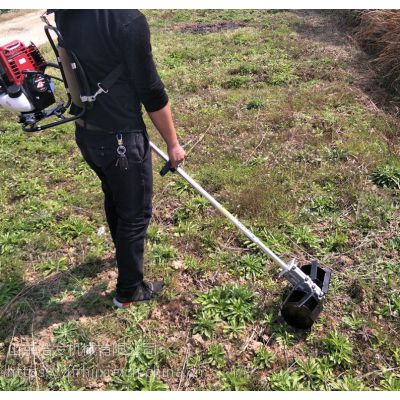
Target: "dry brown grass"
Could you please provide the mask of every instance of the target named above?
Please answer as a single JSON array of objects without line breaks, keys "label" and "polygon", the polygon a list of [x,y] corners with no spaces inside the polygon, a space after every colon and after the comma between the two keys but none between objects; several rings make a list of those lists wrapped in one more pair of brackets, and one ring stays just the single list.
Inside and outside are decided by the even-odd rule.
[{"label": "dry brown grass", "polygon": [[400,91],[400,10],[376,10],[372,11],[366,11],[359,16],[360,23],[357,29],[356,37],[362,48],[367,52],[375,57],[373,62],[381,74],[382,80],[392,89],[398,92]]}]

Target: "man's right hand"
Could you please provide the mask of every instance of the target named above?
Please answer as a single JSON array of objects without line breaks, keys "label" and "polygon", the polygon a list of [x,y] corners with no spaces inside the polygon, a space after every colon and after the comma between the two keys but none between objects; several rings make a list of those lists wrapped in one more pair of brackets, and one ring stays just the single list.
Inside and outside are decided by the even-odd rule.
[{"label": "man's right hand", "polygon": [[167,146],[170,163],[172,168],[177,168],[183,161],[185,157],[185,152],[179,144],[177,136],[175,127],[173,122],[172,115],[169,103],[167,103],[163,108],[157,111],[152,112],[148,112],[148,114],[153,123],[163,138]]},{"label": "man's right hand", "polygon": [[179,143],[177,143],[171,146],[168,146],[168,154],[172,169],[173,168],[177,168],[184,160],[185,156],[185,152],[183,148],[181,147]]}]

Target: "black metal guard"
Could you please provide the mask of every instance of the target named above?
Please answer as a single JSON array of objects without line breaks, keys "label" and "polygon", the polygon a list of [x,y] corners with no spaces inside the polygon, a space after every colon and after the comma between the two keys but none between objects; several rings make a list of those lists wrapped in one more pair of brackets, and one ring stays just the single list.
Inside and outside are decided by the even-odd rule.
[{"label": "black metal guard", "polygon": [[[62,124],[74,121],[83,117],[87,110],[86,103],[79,114],[66,118],[61,117],[71,105],[72,99],[61,60],[57,48],[51,35],[50,31],[54,32],[60,45],[64,42],[61,34],[57,28],[47,23],[45,24],[44,30],[57,60],[57,64],[53,63],[47,63],[46,66],[57,68],[61,71],[62,81],[66,90],[67,96],[67,104],[58,104],[47,112],[41,117],[42,119],[54,115],[62,120],[52,122],[44,125],[37,125],[37,123],[30,124],[28,123],[22,124],[22,129],[26,132],[36,132]],[[60,114],[60,110],[64,110]],[[56,115],[58,111],[60,115]]]},{"label": "black metal guard", "polygon": [[[318,298],[310,289],[309,286],[302,283],[300,283],[292,289],[283,303],[281,310],[281,315],[288,324],[298,329],[309,329],[313,324],[322,310],[323,306],[323,299]],[[327,268],[322,268],[317,261],[313,261],[309,264],[307,264],[300,267],[303,272],[310,277],[311,280],[321,289],[324,294],[328,293],[328,289],[331,278],[332,271]]]}]

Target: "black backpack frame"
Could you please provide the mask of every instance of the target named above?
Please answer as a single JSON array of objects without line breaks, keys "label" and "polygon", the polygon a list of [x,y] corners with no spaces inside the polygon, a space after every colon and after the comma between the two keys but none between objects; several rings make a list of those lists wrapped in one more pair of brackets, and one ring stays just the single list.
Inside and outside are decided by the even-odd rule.
[{"label": "black backpack frame", "polygon": [[[52,67],[57,69],[61,72],[62,79],[43,73],[43,76],[63,82],[67,97],[66,103],[58,103],[49,110],[42,110],[36,113],[34,117],[34,122],[30,121],[22,121],[22,129],[27,132],[35,132],[80,119],[85,116],[86,112],[93,107],[95,101],[98,95],[103,94],[107,94],[109,90],[122,74],[124,70],[124,65],[120,64],[109,73],[102,81],[97,83],[97,88],[95,92],[91,90],[87,76],[78,58],[74,52],[66,48],[64,40],[58,28],[50,24],[47,17],[52,11],[47,11],[40,17],[45,24],[44,30],[53,51],[56,57],[57,63],[46,63],[46,67]],[[82,110],[79,113],[70,117],[65,117],[64,115],[73,103]],[[43,125],[36,125],[41,120],[52,116],[56,116],[60,120]],[[50,32],[55,32],[58,44],[56,44]]]}]

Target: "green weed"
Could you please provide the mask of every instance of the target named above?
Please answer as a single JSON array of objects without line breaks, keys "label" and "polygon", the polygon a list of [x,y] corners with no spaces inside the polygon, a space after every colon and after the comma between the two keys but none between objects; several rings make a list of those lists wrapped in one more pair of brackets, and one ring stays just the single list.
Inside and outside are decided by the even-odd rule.
[{"label": "green weed", "polygon": [[384,197],[373,194],[369,194],[364,196],[361,196],[355,209],[355,223],[362,231],[367,232],[371,230],[380,227],[385,226],[390,219],[390,215],[393,208],[392,204],[389,200],[384,198]]},{"label": "green weed", "polygon": [[296,358],[297,370],[298,373],[301,378],[302,382],[308,390],[326,390],[331,387],[332,384],[337,381],[332,371],[332,365],[326,358],[322,357],[317,358],[315,357],[309,357],[303,360]]},{"label": "green weed", "polygon": [[171,187],[175,194],[179,196],[181,196],[185,194],[195,194],[196,192],[194,188],[185,180],[181,179],[179,179],[171,183]]},{"label": "green weed", "polygon": [[255,65],[243,64],[242,64],[236,68],[230,70],[229,73],[232,75],[246,75],[257,74],[259,71],[259,67]]},{"label": "green weed", "polygon": [[147,318],[150,310],[149,304],[140,304],[139,306],[116,310],[121,321],[123,321],[125,326],[125,330],[123,334],[126,338],[136,337],[140,331],[140,322]]},{"label": "green weed", "polygon": [[193,215],[200,213],[209,206],[208,202],[205,198],[201,197],[194,197],[183,204],[176,212],[174,216],[175,222],[186,220]]},{"label": "green weed", "polygon": [[277,329],[275,329],[275,335],[277,343],[283,348],[286,349],[292,346],[293,346],[295,337],[293,333],[289,332],[286,330],[280,327]]},{"label": "green weed", "polygon": [[157,379],[155,374],[152,370],[148,376],[148,374],[130,369],[131,370],[124,370],[120,374],[113,377],[112,383],[108,386],[108,390],[129,391],[164,391],[168,390],[168,386],[161,381]]},{"label": "green weed", "polygon": [[366,390],[366,388],[364,384],[361,380],[354,377],[350,375],[345,375],[339,379],[334,383],[333,382],[332,386],[335,390],[344,391],[359,391]]},{"label": "green weed", "polygon": [[42,184],[41,180],[38,178],[27,178],[16,181],[16,185],[13,190],[13,195],[14,199],[18,199],[29,196],[34,196],[46,193],[46,188]]},{"label": "green weed", "polygon": [[114,375],[111,383],[108,388],[111,390],[167,390],[167,386],[157,379],[152,369],[160,367],[169,353],[167,350],[153,343],[147,342],[141,339],[135,341],[127,351],[127,367],[119,374]]},{"label": "green weed", "polygon": [[228,372],[218,372],[218,376],[221,382],[221,390],[236,391],[241,391],[250,390],[249,388],[250,382],[250,378],[247,372],[243,368],[239,368]]},{"label": "green weed", "polygon": [[261,100],[255,99],[256,100],[251,100],[251,101],[247,103],[246,108],[248,110],[260,109],[263,108],[264,104]]},{"label": "green weed", "polygon": [[75,385],[71,376],[70,375],[70,366],[60,362],[56,364],[56,366],[48,370],[46,377],[48,379],[47,384],[47,388],[51,390],[67,391],[71,391],[82,390],[83,388]]},{"label": "green weed", "polygon": [[200,354],[196,354],[188,358],[187,363],[187,367],[190,369],[195,369],[201,366],[203,362],[202,356]]},{"label": "green weed", "polygon": [[371,173],[371,178],[374,183],[378,186],[392,188],[400,189],[400,166],[394,165],[385,165],[378,167],[375,171]]},{"label": "green weed", "polygon": [[380,380],[380,385],[379,389],[381,390],[388,391],[399,391],[400,389],[400,375],[395,373],[386,372],[384,375],[384,378]]},{"label": "green weed", "polygon": [[218,320],[214,313],[208,310],[203,310],[197,314],[193,324],[194,325],[193,330],[194,334],[198,333],[205,337],[210,338],[214,332],[215,326]]},{"label": "green weed", "polygon": [[205,293],[200,293],[194,301],[202,306],[196,316],[194,331],[200,333],[206,337],[210,337],[214,329],[216,323],[220,321],[225,323],[224,329],[224,333],[232,338],[237,337],[243,332],[246,322],[253,322],[255,318],[258,309],[254,292],[245,286],[233,285],[227,285],[225,286],[213,289]]},{"label": "green weed", "polygon": [[313,233],[311,227],[307,226],[298,225],[291,228],[291,236],[295,242],[299,245],[303,246],[309,250],[313,250],[318,249],[320,245],[321,239]]},{"label": "green weed", "polygon": [[394,292],[389,295],[385,305],[382,307],[378,307],[376,311],[375,310],[376,314],[382,317],[387,317],[398,318],[400,315],[400,293],[396,292]]},{"label": "green weed", "polygon": [[150,248],[149,258],[158,265],[164,264],[169,262],[175,259],[177,255],[176,251],[172,246],[168,245],[160,244],[156,244]]},{"label": "green weed", "polygon": [[395,348],[397,349],[393,349],[393,356],[395,360],[397,367],[400,367],[400,348]]},{"label": "green weed", "polygon": [[348,327],[353,330],[355,331],[357,330],[366,324],[366,320],[363,318],[354,314],[354,313],[349,314],[351,315],[347,315],[342,318],[342,320],[346,327]]},{"label": "green weed", "polygon": [[249,254],[251,255],[246,255],[242,257],[239,261],[238,270],[245,278],[253,281],[261,277],[265,272],[265,260],[258,256]]},{"label": "green weed", "polygon": [[23,285],[21,282],[17,281],[11,281],[7,282],[1,282],[0,285],[0,307],[1,307],[7,304],[9,300],[10,300],[22,289]]},{"label": "green weed", "polygon": [[150,242],[159,244],[167,241],[167,235],[163,233],[161,229],[156,225],[151,224],[148,228],[146,234],[147,238]]},{"label": "green weed", "polygon": [[248,87],[251,81],[251,78],[246,76],[235,76],[224,82],[222,86],[225,88],[230,89],[236,89],[242,87]]},{"label": "green weed", "polygon": [[63,258],[55,259],[50,259],[38,264],[36,267],[36,269],[45,275],[49,275],[56,272],[65,272],[68,268],[68,263],[66,257],[61,257]]},{"label": "green weed", "polygon": [[322,196],[317,197],[312,200],[312,204],[310,208],[311,211],[316,213],[319,215],[326,215],[327,213],[331,213],[337,210],[339,208],[338,207],[335,200],[333,196],[322,195]]},{"label": "green weed", "polygon": [[[255,227],[253,230],[258,237],[269,247],[278,253],[287,251],[290,249],[287,245],[287,239],[282,232],[274,232],[264,227]],[[252,241],[246,238],[243,243],[247,248],[254,249],[258,249],[258,246]]]},{"label": "green weed", "polygon": [[334,162],[343,161],[347,160],[348,156],[348,153],[343,149],[342,149],[335,147],[330,147],[332,148],[327,147],[326,149],[325,147],[325,156],[328,161]]},{"label": "green weed", "polygon": [[304,386],[301,382],[301,376],[296,373],[292,373],[287,371],[280,370],[282,371],[275,372],[270,375],[268,379],[268,382],[271,390],[278,391],[292,391],[305,390]]},{"label": "green weed", "polygon": [[273,363],[275,360],[275,354],[269,351],[264,347],[261,347],[254,352],[255,355],[252,362],[254,366],[258,369],[266,369],[270,367]]},{"label": "green weed", "polygon": [[88,222],[77,217],[70,217],[61,223],[58,229],[58,232],[61,237],[66,240],[72,240],[77,238],[83,235],[89,234],[93,232],[93,228]]},{"label": "green weed", "polygon": [[168,389],[168,385],[159,380],[157,380],[156,375],[153,371],[149,376],[139,377],[139,381],[141,385],[140,390],[143,391],[167,391]]},{"label": "green weed", "polygon": [[174,236],[181,237],[186,236],[191,237],[189,236],[194,236],[198,233],[199,229],[199,228],[196,223],[192,221],[188,221],[184,220],[185,221],[179,221],[177,225],[177,226],[174,227]]},{"label": "green weed", "polygon": [[337,252],[343,251],[346,247],[347,244],[349,240],[349,238],[347,234],[337,231],[334,234],[326,236],[323,241],[323,245],[328,251]]},{"label": "green weed", "polygon": [[142,371],[144,371],[149,368],[158,367],[164,362],[169,353],[166,349],[155,343],[147,342],[143,339],[139,339],[133,343],[127,353],[127,357],[128,365],[132,367],[137,368]]},{"label": "green weed", "polygon": [[193,257],[189,256],[188,256],[184,258],[184,265],[186,266],[187,270],[196,275],[200,276],[204,274],[208,269],[208,267],[206,263]]},{"label": "green weed", "polygon": [[241,336],[242,336],[246,326],[244,322],[243,321],[239,321],[233,320],[233,321],[226,323],[223,328],[223,332],[228,338],[233,339],[237,339]]},{"label": "green weed", "polygon": [[208,349],[207,356],[207,360],[211,366],[215,367],[219,369],[223,368],[226,364],[226,355],[224,350],[223,349],[222,345],[218,344],[212,344]]},{"label": "green weed", "polygon": [[28,383],[22,378],[17,376],[15,377],[5,377],[1,376],[0,379],[0,391],[23,391],[30,390],[30,387]]},{"label": "green weed", "polygon": [[317,362],[319,365],[315,370],[313,378],[311,377],[310,385],[321,390],[327,390],[331,388],[333,383],[336,381],[336,376],[334,375],[331,361],[325,356],[322,356],[318,358]]},{"label": "green weed", "polygon": [[353,356],[353,347],[348,338],[335,330],[322,339],[322,341],[324,348],[328,353],[328,359],[335,365],[348,365],[353,363],[352,354]]},{"label": "green weed", "polygon": [[207,311],[217,319],[225,321],[229,323],[234,321],[246,323],[247,322],[254,322],[257,309],[256,294],[246,286],[234,285],[225,285],[225,286],[212,289],[205,293],[200,293],[195,300],[196,303],[201,305],[202,311]]},{"label": "green weed", "polygon": [[53,334],[57,343],[62,344],[69,344],[73,343],[76,339],[78,335],[78,329],[77,325],[73,322],[65,322],[60,325],[53,330]]},{"label": "green weed", "polygon": [[23,245],[26,241],[25,234],[21,231],[17,231],[15,232],[8,232],[0,234],[0,255],[7,254],[9,254],[13,252],[18,249],[19,246]]}]

